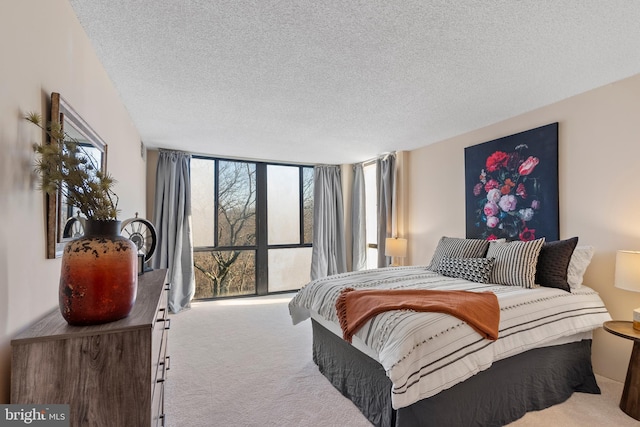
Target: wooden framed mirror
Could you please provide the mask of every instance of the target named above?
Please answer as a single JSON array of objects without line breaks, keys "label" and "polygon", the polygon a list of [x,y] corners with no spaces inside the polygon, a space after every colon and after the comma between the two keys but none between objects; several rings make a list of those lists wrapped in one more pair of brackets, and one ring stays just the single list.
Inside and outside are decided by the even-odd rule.
[{"label": "wooden framed mirror", "polygon": [[[59,93],[53,92],[51,96],[51,122],[60,123],[64,132],[71,138],[77,141],[83,148],[84,155],[91,156],[95,164],[100,165],[101,169],[106,171],[107,145],[104,141],[71,106]],[[77,209],[67,204],[64,196],[60,190],[55,197],[47,195],[46,205],[47,217],[47,258],[56,258],[61,256],[65,243],[82,233],[82,220],[78,215]]]}]

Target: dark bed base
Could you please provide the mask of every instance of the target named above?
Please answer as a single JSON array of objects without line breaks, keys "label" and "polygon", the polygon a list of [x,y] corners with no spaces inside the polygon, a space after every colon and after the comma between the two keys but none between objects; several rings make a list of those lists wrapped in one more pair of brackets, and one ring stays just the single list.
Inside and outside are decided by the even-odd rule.
[{"label": "dark bed base", "polygon": [[312,320],[313,336],[313,358],[319,369],[342,394],[351,400],[374,425],[379,427],[476,426],[502,426],[520,418],[527,412],[543,409],[562,402],[569,398],[574,391],[601,394],[593,374],[591,362],[591,340],[532,350],[494,363],[490,368],[451,388],[399,410],[393,410],[391,404],[391,383],[381,365],[317,323]]}]

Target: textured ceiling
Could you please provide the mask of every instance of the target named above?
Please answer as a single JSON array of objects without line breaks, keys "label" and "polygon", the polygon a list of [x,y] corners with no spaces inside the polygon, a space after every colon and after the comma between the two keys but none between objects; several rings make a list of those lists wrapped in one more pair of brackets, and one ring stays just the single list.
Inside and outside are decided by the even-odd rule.
[{"label": "textured ceiling", "polygon": [[365,160],[389,151],[413,149],[476,129],[640,72],[640,0],[535,0],[531,1],[435,0],[69,0],[146,145],[228,157],[307,163],[350,163]]}]

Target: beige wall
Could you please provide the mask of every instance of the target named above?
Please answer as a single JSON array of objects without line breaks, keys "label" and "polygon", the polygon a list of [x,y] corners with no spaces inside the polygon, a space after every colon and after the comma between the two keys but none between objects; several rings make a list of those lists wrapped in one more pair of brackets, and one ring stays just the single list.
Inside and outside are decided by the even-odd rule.
[{"label": "beige wall", "polygon": [[10,341],[14,335],[33,321],[57,306],[57,295],[60,261],[45,259],[45,215],[42,193],[37,190],[31,173],[33,158],[31,143],[41,137],[41,132],[21,118],[27,111],[36,111],[47,117],[50,92],[59,92],[108,144],[108,169],[119,182],[115,189],[119,199],[120,219],[132,217],[136,211],[145,216],[145,162],[140,153],[140,138],[126,110],[88,41],[67,0],[5,0],[0,15],[0,52],[3,56],[0,71],[0,366],[0,403],[7,403],[9,399]]},{"label": "beige wall", "polygon": [[[559,125],[559,162],[560,228],[561,238],[579,236],[579,244],[593,245],[597,250],[585,277],[585,283],[598,291],[614,319],[630,320],[633,308],[640,306],[640,294],[624,291],[613,287],[615,251],[619,249],[640,250],[640,196],[638,188],[638,160],[640,153],[640,74],[588,92],[502,122],[432,145],[411,152],[409,158],[409,198],[408,233],[410,258],[411,264],[424,264],[429,262],[438,239],[443,235],[465,237],[464,162],[464,147],[470,146],[557,121]],[[594,369],[597,373],[620,381],[624,380],[632,343],[600,330],[595,332],[593,352]]]},{"label": "beige wall", "polygon": [[148,190],[146,196],[146,200],[147,218],[149,221],[153,221],[154,209],[155,196],[156,176],[157,164],[159,156],[159,151],[154,149],[149,149],[147,152],[147,159],[146,178],[147,186]]},{"label": "beige wall", "polygon": [[[408,164],[410,155],[410,152],[406,151],[397,151],[397,174],[396,178],[397,186],[397,237],[403,238],[407,238],[409,198],[408,196],[409,182],[409,168]],[[408,264],[406,259],[399,259],[395,261],[400,265],[404,265]]]}]

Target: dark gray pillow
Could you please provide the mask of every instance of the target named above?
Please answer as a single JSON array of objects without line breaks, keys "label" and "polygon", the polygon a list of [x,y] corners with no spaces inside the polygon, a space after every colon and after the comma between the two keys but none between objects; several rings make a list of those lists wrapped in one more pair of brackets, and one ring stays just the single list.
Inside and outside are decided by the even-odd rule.
[{"label": "dark gray pillow", "polygon": [[495,260],[494,258],[452,258],[444,257],[441,262],[437,272],[445,276],[459,278],[480,283],[489,283]]},{"label": "dark gray pillow", "polygon": [[570,292],[570,286],[567,280],[567,273],[569,264],[573,253],[578,243],[578,236],[570,239],[549,242],[545,242],[539,254],[536,270],[536,276],[535,283],[541,286],[547,287],[558,288]]}]

